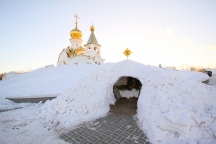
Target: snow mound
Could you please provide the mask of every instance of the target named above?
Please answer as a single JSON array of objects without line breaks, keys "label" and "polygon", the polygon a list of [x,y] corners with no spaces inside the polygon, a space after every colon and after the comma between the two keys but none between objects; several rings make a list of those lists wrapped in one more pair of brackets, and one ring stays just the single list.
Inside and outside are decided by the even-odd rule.
[{"label": "snow mound", "polygon": [[7,110],[14,109],[26,106],[27,105],[29,104],[21,103],[22,104],[15,103],[11,101],[4,98],[0,97],[0,110]]},{"label": "snow mound", "polygon": [[183,78],[183,76],[187,79],[191,80],[195,80],[199,82],[203,82],[209,79],[209,76],[206,74],[201,72],[193,71],[188,71],[184,70],[182,71],[177,71],[177,73],[179,73]]},{"label": "snow mound", "polygon": [[[138,101],[138,105],[137,116],[143,130],[153,144],[181,143],[216,143],[216,91],[215,87],[200,83],[209,78],[206,74],[196,72],[180,71],[176,71],[164,69],[152,66],[148,66],[132,61],[126,60],[115,64],[113,63],[99,65],[91,64],[65,65],[66,66],[52,67],[52,66],[41,68],[31,72],[14,76],[9,79],[0,82],[0,108],[18,107],[19,106],[3,98],[6,97],[27,97],[40,96],[44,95],[49,96],[57,95],[56,99],[47,102],[36,110],[37,114],[35,118],[39,117],[47,122],[51,123],[59,128],[71,128],[85,122],[104,116],[108,113],[110,105],[115,103],[113,91],[113,86],[118,79],[123,76],[130,76],[138,79],[142,84],[142,89]],[[137,92],[131,91],[135,96]],[[123,94],[127,97],[131,96]]]},{"label": "snow mound", "polygon": [[[86,121],[92,120],[100,117],[106,115],[109,110],[109,105],[115,103],[115,100],[113,92],[113,86],[118,79],[123,76],[130,76],[139,79],[142,84],[142,89],[138,101],[137,117],[142,126],[143,131],[146,133],[151,142],[155,144],[160,143],[200,143],[216,143],[215,136],[216,138],[216,91],[214,87],[201,83],[203,79],[207,78],[205,74],[194,72],[190,72],[172,71],[151,66],[147,66],[142,64],[127,60],[109,65],[104,64],[96,68],[92,67],[93,70],[84,75],[79,76],[79,81],[71,82],[64,91],[55,99],[51,101],[47,101],[40,111],[40,117],[47,121],[47,122],[54,123],[60,128],[65,128],[72,127]],[[72,78],[76,78],[74,74]],[[70,71],[76,71],[74,69]]]},{"label": "snow mound", "polygon": [[212,77],[209,78],[209,82],[208,83],[209,85],[213,85],[216,86],[216,69],[212,69],[209,71],[212,71]]},{"label": "snow mound", "polygon": [[213,85],[216,86],[216,76],[213,76],[209,78],[209,82],[208,83],[209,85]]},{"label": "snow mound", "polygon": [[21,98],[28,97],[39,97],[44,96],[49,97],[56,96],[61,93],[63,92],[73,85],[73,84],[76,85],[77,81],[83,77],[87,76],[92,71],[97,70],[98,66],[95,64],[80,64],[78,65],[65,65],[57,67],[51,66],[49,66],[37,69],[31,72],[26,73],[17,75],[12,77],[11,78],[4,81],[0,81],[0,97],[11,97],[15,98],[16,97]]},{"label": "snow mound", "polygon": [[114,97],[110,97],[107,93],[106,88],[109,80],[112,76],[109,65],[102,65],[96,71],[88,74],[88,76],[81,78],[76,84],[72,86],[67,90],[55,99],[51,101],[47,101],[41,111],[40,116],[48,122],[54,123],[58,123],[60,128],[69,128],[77,125],[87,121],[93,120],[100,117],[105,116],[109,110],[109,105],[115,102]]}]

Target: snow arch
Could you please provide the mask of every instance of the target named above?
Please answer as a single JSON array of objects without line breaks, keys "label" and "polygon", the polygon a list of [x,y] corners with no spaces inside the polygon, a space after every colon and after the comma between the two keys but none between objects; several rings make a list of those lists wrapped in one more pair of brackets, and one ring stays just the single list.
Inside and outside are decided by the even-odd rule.
[{"label": "snow arch", "polygon": [[134,97],[138,98],[139,97],[142,86],[141,81],[140,83],[139,79],[129,76],[123,76],[119,78],[113,86],[113,92],[115,96],[116,99],[120,99],[121,97],[130,98]]},{"label": "snow arch", "polygon": [[[215,116],[213,111],[216,109],[215,102],[216,104],[216,91],[214,88],[201,83],[198,79],[203,78],[202,74],[197,73],[172,71],[152,66],[148,66],[135,62],[127,60],[113,64],[104,64],[99,66],[93,71],[82,77],[66,91],[53,100],[45,103],[45,105],[40,115],[47,120],[56,123],[60,123],[60,126],[65,127],[77,125],[83,122],[101,117],[107,114],[109,110],[109,105],[115,103],[115,98],[113,92],[113,86],[118,79],[122,76],[130,76],[139,79],[143,86],[138,102],[137,116],[142,128],[147,134],[152,143],[161,143],[159,142],[168,143],[172,139],[174,143],[178,137],[179,143],[184,143],[186,141],[190,143],[190,138],[197,139],[194,141],[204,140],[209,141],[215,138],[209,132],[211,127],[216,124]],[[205,123],[204,127],[199,126]],[[196,73],[197,78],[193,77]],[[216,131],[216,128],[210,131]]]}]

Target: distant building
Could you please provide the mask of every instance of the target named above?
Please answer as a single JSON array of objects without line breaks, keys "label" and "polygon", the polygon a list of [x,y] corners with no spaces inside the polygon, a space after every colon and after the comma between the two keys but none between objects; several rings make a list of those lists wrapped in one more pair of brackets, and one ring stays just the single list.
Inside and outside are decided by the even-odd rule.
[{"label": "distant building", "polygon": [[[71,46],[66,47],[68,48],[63,49],[59,55],[57,63],[57,66],[67,64],[71,64],[75,63],[76,64],[80,62],[93,63],[100,64],[104,62],[104,59],[101,58],[101,45],[99,44],[98,43],[96,38],[94,32],[95,29],[93,25],[90,28],[91,33],[89,38],[87,44],[84,45],[84,47],[82,47],[82,32],[77,28],[78,23],[76,19],[75,28],[76,29],[71,30],[70,33],[71,38],[70,39]],[[74,17],[78,18],[77,16]]]}]

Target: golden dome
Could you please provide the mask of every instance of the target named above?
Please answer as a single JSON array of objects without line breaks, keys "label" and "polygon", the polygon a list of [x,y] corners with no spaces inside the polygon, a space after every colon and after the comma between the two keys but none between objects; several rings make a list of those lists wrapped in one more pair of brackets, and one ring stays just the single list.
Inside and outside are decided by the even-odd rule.
[{"label": "golden dome", "polygon": [[82,39],[82,33],[77,27],[77,23],[76,21],[76,25],[75,29],[74,29],[70,31],[70,35],[72,39]]},{"label": "golden dome", "polygon": [[94,28],[93,24],[90,28],[90,29],[93,33],[94,30]]}]

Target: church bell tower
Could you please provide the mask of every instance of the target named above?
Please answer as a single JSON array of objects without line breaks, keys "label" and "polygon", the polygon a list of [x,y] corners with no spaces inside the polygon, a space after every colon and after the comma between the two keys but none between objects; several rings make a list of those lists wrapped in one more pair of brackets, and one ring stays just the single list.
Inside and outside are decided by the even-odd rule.
[{"label": "church bell tower", "polygon": [[77,25],[78,25],[77,19],[80,18],[76,15],[73,16],[76,18],[75,27],[74,29],[70,31],[70,34],[71,38],[70,37],[71,48],[76,49],[80,47],[81,47],[83,41],[82,40],[82,32],[78,29]]},{"label": "church bell tower", "polygon": [[101,46],[100,43],[99,45],[96,38],[94,32],[95,29],[93,25],[90,27],[90,29],[91,33],[89,38],[87,44],[84,45],[86,51],[92,50],[97,51],[100,55],[100,50]]}]

